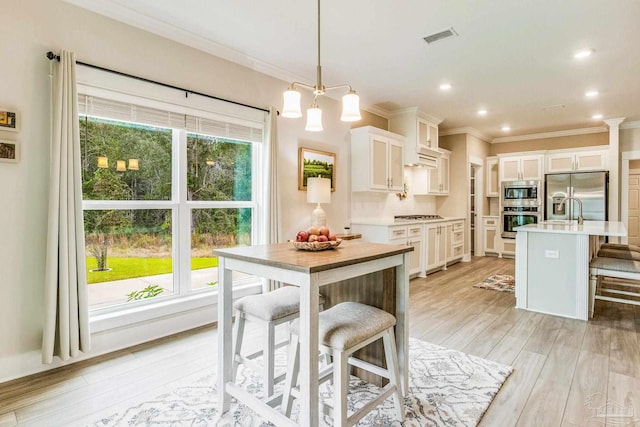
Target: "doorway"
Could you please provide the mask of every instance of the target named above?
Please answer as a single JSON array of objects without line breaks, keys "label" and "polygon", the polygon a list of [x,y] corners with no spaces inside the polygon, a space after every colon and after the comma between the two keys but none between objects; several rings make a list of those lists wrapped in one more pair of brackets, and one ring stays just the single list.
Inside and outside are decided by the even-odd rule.
[{"label": "doorway", "polygon": [[476,199],[476,175],[477,171],[475,166],[472,164],[470,164],[470,175],[469,192],[470,198],[469,202],[470,210],[469,214],[470,222],[470,252],[472,256],[475,254],[476,230],[476,221],[477,217],[476,206],[477,206]]},{"label": "doorway", "polygon": [[627,180],[628,186],[627,193],[628,197],[627,200],[628,204],[627,211],[627,222],[628,242],[629,244],[638,245],[640,244],[640,160],[629,160],[629,172]]}]

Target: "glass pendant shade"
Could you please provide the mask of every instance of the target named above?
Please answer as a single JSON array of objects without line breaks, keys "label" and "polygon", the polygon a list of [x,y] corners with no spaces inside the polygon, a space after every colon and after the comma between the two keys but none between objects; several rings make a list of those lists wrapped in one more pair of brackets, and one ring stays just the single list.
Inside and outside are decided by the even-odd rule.
[{"label": "glass pendant shade", "polygon": [[128,169],[131,170],[139,170],[139,163],[138,159],[129,159],[128,164]]},{"label": "glass pendant shade", "polygon": [[108,168],[108,157],[102,156],[101,156],[97,158],[97,167],[100,168]]},{"label": "glass pendant shade", "polygon": [[126,171],[126,162],[123,160],[117,160],[116,170],[119,171]]},{"label": "glass pendant shade", "polygon": [[283,107],[282,116],[288,118],[298,118],[302,117],[302,114],[300,105],[301,93],[293,89],[289,89],[283,93],[284,103]]},{"label": "glass pendant shade", "polygon": [[357,121],[361,119],[361,115],[359,105],[359,96],[355,92],[351,91],[351,92],[343,96],[342,100],[343,102],[343,107],[341,119],[342,121],[349,122]]},{"label": "glass pendant shade", "polygon": [[307,110],[307,120],[305,128],[306,131],[318,132],[323,130],[322,121],[322,110],[317,106],[313,106]]}]

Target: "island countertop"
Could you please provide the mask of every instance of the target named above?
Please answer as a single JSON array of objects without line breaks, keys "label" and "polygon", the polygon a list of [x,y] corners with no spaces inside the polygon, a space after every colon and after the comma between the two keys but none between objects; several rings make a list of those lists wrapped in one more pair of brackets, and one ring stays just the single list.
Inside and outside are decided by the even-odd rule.
[{"label": "island countertop", "polygon": [[565,234],[576,234],[606,236],[626,236],[627,232],[624,223],[617,221],[585,221],[580,225],[575,221],[552,221],[545,221],[535,224],[530,224],[514,228],[515,231],[520,232],[548,233]]}]

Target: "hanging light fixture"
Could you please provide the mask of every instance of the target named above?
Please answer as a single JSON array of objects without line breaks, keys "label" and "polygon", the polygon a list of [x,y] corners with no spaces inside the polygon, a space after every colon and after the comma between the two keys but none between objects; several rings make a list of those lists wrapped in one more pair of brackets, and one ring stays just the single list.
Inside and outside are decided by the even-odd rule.
[{"label": "hanging light fixture", "polygon": [[97,167],[100,168],[108,168],[108,157],[104,156],[99,156],[97,159]]},{"label": "hanging light fixture", "polygon": [[289,118],[298,118],[302,116],[300,105],[301,94],[296,89],[298,86],[312,91],[315,96],[312,105],[307,111],[307,121],[305,130],[310,131],[322,131],[322,112],[316,102],[318,96],[323,95],[330,90],[346,88],[349,92],[342,97],[343,105],[341,120],[347,122],[357,121],[361,119],[359,104],[359,97],[349,84],[326,87],[322,84],[322,74],[320,56],[320,0],[318,0],[317,37],[317,78],[315,86],[313,86],[298,82],[293,82],[284,93],[284,102],[282,116]]},{"label": "hanging light fixture", "polygon": [[116,163],[116,170],[119,171],[126,171],[126,162],[123,160],[117,160]]},{"label": "hanging light fixture", "polygon": [[128,164],[128,169],[131,170],[139,170],[139,159],[129,159]]}]

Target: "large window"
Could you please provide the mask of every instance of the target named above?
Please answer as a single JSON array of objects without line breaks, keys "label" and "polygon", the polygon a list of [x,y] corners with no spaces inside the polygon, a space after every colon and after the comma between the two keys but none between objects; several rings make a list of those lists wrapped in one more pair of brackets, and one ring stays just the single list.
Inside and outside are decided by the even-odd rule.
[{"label": "large window", "polygon": [[[214,248],[257,244],[256,219],[261,215],[256,197],[260,177],[257,173],[263,132],[260,124],[221,120],[217,117],[202,117],[110,99],[81,95],[79,100],[85,233],[90,308],[113,310],[196,295],[216,290],[217,281],[217,258],[212,254]],[[256,279],[247,275],[236,275],[235,283],[249,282]]]}]

